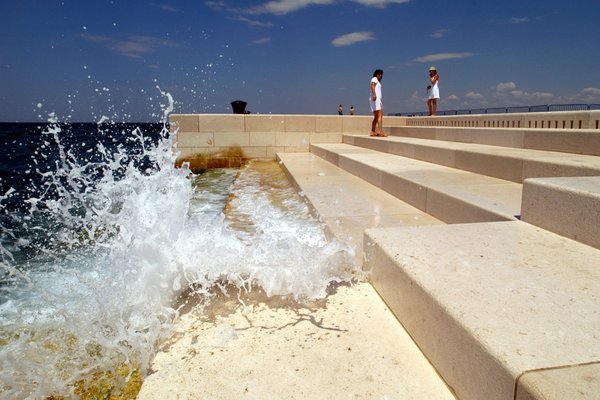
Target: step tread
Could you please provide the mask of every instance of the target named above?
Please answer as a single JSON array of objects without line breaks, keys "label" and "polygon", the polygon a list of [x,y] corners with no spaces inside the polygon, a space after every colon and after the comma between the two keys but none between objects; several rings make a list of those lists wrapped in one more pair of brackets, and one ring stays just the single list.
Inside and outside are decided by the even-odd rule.
[{"label": "step tread", "polygon": [[[372,269],[373,284],[418,344],[461,398],[461,389],[466,398],[511,398],[516,379],[525,372],[539,369],[560,367],[600,361],[600,251],[520,221],[416,227],[371,229],[366,231],[366,265]],[[457,389],[462,379],[472,380],[481,377],[482,383],[471,382],[471,388]]]},{"label": "step tread", "polygon": [[363,233],[365,229],[376,227],[442,224],[443,222],[380,189],[358,177],[310,153],[277,153],[282,166],[299,190],[309,201],[320,217],[327,223],[328,227],[338,240],[345,242],[355,249],[357,260],[361,265],[363,259],[362,252]]},{"label": "step tread", "polygon": [[317,144],[310,147],[334,153],[344,158],[360,163],[377,171],[383,172],[397,176],[428,189],[438,191],[472,204],[479,204],[500,214],[508,217],[520,215],[522,185],[518,183],[427,162],[347,144]]}]

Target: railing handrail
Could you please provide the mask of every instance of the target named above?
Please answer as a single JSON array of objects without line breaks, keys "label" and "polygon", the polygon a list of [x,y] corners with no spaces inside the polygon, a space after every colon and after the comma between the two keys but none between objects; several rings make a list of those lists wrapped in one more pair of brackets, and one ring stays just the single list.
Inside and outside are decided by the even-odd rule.
[{"label": "railing handrail", "polygon": [[[600,104],[568,103],[570,104],[553,104],[543,105],[523,106],[501,107],[495,107],[471,109],[462,109],[438,111],[436,115],[462,115],[485,114],[510,113],[529,112],[545,112],[568,111],[577,111],[596,110],[600,109]],[[427,116],[429,112],[413,112],[411,113],[392,113],[391,116]]]}]

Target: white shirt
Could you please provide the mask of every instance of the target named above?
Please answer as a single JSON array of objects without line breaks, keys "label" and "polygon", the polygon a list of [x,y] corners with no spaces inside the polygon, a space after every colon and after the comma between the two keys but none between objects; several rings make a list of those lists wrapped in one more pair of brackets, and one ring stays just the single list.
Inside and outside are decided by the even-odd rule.
[{"label": "white shirt", "polygon": [[[378,77],[373,77],[371,80],[371,84],[373,83],[377,84],[375,86],[375,93],[377,97],[378,101],[382,99],[382,92],[381,88],[382,88],[380,81],[376,78]],[[371,92],[370,95],[371,100],[373,96]]]}]

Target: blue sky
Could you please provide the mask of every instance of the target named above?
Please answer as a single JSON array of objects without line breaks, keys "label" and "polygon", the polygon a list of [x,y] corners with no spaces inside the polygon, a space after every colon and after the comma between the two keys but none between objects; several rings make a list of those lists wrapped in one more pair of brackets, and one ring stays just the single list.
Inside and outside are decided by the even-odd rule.
[{"label": "blue sky", "polygon": [[164,100],[158,88],[173,95],[177,113],[231,113],[229,102],[238,99],[246,100],[251,113],[335,114],[340,102],[346,109],[353,104],[359,114],[368,114],[369,81],[375,68],[383,69],[384,113],[424,111],[428,66],[435,65],[440,73],[441,109],[569,103],[600,103],[600,79],[596,69],[600,66],[600,26],[596,21],[600,11],[600,0],[527,0],[486,1],[468,0],[307,0],[240,1],[226,0],[151,1],[139,0],[2,0],[0,7],[0,121],[41,121],[53,112],[63,121],[99,121],[103,116],[116,121],[159,121]]}]

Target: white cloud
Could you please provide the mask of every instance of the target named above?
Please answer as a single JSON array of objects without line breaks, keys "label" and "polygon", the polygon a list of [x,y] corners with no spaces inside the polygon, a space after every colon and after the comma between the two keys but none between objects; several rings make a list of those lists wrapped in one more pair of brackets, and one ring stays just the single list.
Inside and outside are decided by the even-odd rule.
[{"label": "white cloud", "polygon": [[204,4],[208,7],[215,11],[221,11],[230,10],[230,8],[227,2],[222,0],[219,0],[215,1],[205,1]]},{"label": "white cloud", "polygon": [[258,44],[256,45],[265,44],[271,42],[271,38],[269,37],[265,37],[257,39],[256,39],[251,42],[254,44]]},{"label": "white cloud", "polygon": [[394,4],[401,4],[409,2],[413,0],[274,0],[268,1],[260,5],[244,8],[234,7],[224,0],[204,1],[205,5],[216,11],[226,11],[238,13],[244,13],[258,15],[263,14],[284,15],[301,10],[314,5],[331,5],[349,1],[360,4],[367,7],[384,8],[389,5]]},{"label": "white cloud", "polygon": [[528,17],[512,17],[509,21],[509,23],[514,24],[519,24],[526,23],[530,21],[530,18]]},{"label": "white cloud", "polygon": [[469,92],[464,96],[470,99],[475,99],[473,100],[479,99],[483,99],[484,97],[482,94],[471,91],[472,92]]},{"label": "white cloud", "polygon": [[149,3],[151,6],[159,8],[164,11],[172,12],[176,12],[178,11],[175,7],[170,4],[163,4],[153,3]]},{"label": "white cloud", "polygon": [[174,7],[172,5],[166,4],[162,4],[160,7],[162,10],[172,12],[177,12],[178,10]]},{"label": "white cloud", "polygon": [[264,22],[256,20],[250,19],[241,15],[237,15],[231,18],[232,19],[238,21],[244,22],[250,26],[260,27],[264,27],[268,28],[273,26],[273,24],[269,22]]},{"label": "white cloud", "polygon": [[580,95],[586,96],[599,97],[600,97],[600,88],[588,87],[590,88],[584,88],[584,89],[580,91]]},{"label": "white cloud", "polygon": [[420,96],[418,91],[414,91],[411,96],[410,99],[410,101],[414,103],[415,102],[422,102],[425,98],[421,96]]},{"label": "white cloud", "polygon": [[509,82],[498,83],[495,87],[496,92],[494,93],[498,97],[504,97],[511,96],[515,98],[527,101],[532,101],[542,99],[550,99],[555,97],[553,93],[537,91],[539,92],[528,92],[518,88],[514,82],[511,81]]},{"label": "white cloud", "polygon": [[434,54],[418,57],[411,61],[422,63],[452,59],[458,59],[470,57],[474,55],[474,53],[466,52],[461,53],[442,53]]},{"label": "white cloud", "polygon": [[520,99],[528,100],[545,99],[550,99],[555,97],[552,93],[546,92],[532,92],[532,93],[521,90],[512,90],[508,92],[508,93],[514,97]]},{"label": "white cloud", "polygon": [[533,98],[544,99],[548,99],[553,98],[555,97],[553,93],[547,92],[534,92],[529,95]]},{"label": "white cloud", "polygon": [[336,38],[331,42],[335,47],[347,46],[352,45],[356,43],[373,40],[374,36],[372,32],[354,32],[347,34],[343,35]]},{"label": "white cloud", "polygon": [[132,36],[124,40],[119,40],[104,36],[84,33],[80,35],[83,39],[102,44],[106,47],[128,57],[135,58],[141,58],[143,55],[154,52],[158,47],[180,47],[177,43],[149,36]]},{"label": "white cloud", "polygon": [[498,83],[496,86],[496,90],[499,92],[504,92],[516,89],[516,87],[517,87],[515,83],[511,81],[512,82]]},{"label": "white cloud", "polygon": [[447,97],[448,100],[457,101],[461,99],[457,96],[453,94]]},{"label": "white cloud", "polygon": [[449,29],[439,29],[428,36],[435,38],[442,38],[447,35],[446,34],[451,32],[451,30]]},{"label": "white cloud", "polygon": [[583,89],[574,96],[567,98],[567,101],[571,102],[594,103],[600,103],[600,88],[590,87]]},{"label": "white cloud", "polygon": [[390,4],[402,4],[408,2],[412,0],[350,0],[352,1],[359,4],[370,7],[383,8]]},{"label": "white cloud", "polygon": [[251,14],[264,14],[285,15],[289,13],[294,12],[313,5],[326,5],[333,4],[336,0],[273,0],[261,5],[249,8],[247,12]]}]

